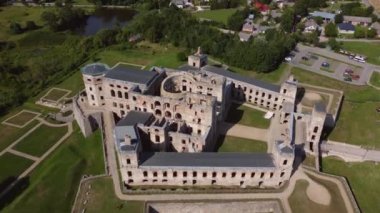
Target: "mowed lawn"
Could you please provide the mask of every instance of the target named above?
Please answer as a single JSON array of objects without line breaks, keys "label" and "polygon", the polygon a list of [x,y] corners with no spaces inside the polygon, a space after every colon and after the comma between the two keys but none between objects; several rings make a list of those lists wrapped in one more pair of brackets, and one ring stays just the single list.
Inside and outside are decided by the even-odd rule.
[{"label": "mowed lawn", "polygon": [[373,73],[370,79],[370,83],[375,86],[378,87],[380,87],[380,73],[378,72],[373,72]]},{"label": "mowed lawn", "polygon": [[17,144],[14,148],[15,149],[22,152],[35,156],[39,157],[41,156],[51,147],[64,135],[65,135],[68,130],[67,126],[61,127],[50,127],[46,125],[42,125],[39,127]]},{"label": "mowed lawn", "polygon": [[[87,200],[86,208],[86,212],[91,213],[119,212],[142,213],[144,212],[144,202],[134,201],[123,201],[116,198],[113,186],[112,178],[108,177],[103,177],[105,178],[91,180],[88,184],[91,184],[91,188],[89,191],[89,195],[85,198],[79,197],[80,204],[83,204],[83,200]],[[88,191],[88,188],[84,189]]]},{"label": "mowed lawn", "polygon": [[337,185],[332,182],[323,180],[310,176],[313,180],[325,187],[329,192],[331,196],[331,203],[327,206],[316,203],[311,200],[306,194],[306,190],[309,184],[306,180],[297,180],[294,191],[291,195],[288,200],[293,213],[319,213],[321,212],[326,213],[330,213],[347,212],[344,202]]},{"label": "mowed lawn", "polygon": [[10,145],[20,137],[39,123],[38,121],[34,120],[26,126],[22,128],[13,127],[8,125],[0,124],[0,151],[4,150],[4,149]]},{"label": "mowed lawn", "polygon": [[[63,213],[70,212],[73,204],[80,180],[83,175],[97,175],[105,173],[101,136],[100,131],[97,131],[92,135],[87,138],[84,138],[77,125],[75,125],[73,134],[55,151],[44,160],[29,176],[29,184],[21,194],[2,210],[4,212],[31,212],[48,213],[52,212],[59,213]],[[102,197],[103,200],[108,197]]]},{"label": "mowed lawn", "polygon": [[343,47],[344,49],[349,51],[355,53],[368,57],[367,62],[374,64],[380,65],[380,43],[376,42],[343,42]]},{"label": "mowed lawn", "polygon": [[70,92],[62,90],[61,90],[53,88],[54,89],[52,89],[43,97],[46,99],[54,101],[57,101],[63,97]]},{"label": "mowed lawn", "polygon": [[362,211],[368,213],[375,213],[379,212],[380,206],[379,198],[380,190],[380,165],[371,162],[357,163],[346,163],[342,161],[329,157],[330,158],[324,158],[322,162],[323,170],[324,172],[332,174],[346,177]]},{"label": "mowed lawn", "polygon": [[359,145],[364,145],[365,147],[380,148],[380,130],[379,132],[380,124],[380,113],[376,113],[376,108],[380,106],[380,95],[379,91],[369,86],[357,86],[351,85],[316,74],[296,68],[292,68],[292,73],[299,82],[330,88],[342,90],[344,93],[344,98],[343,105],[339,114],[336,126],[328,137],[333,140]]},{"label": "mowed lawn", "polygon": [[5,121],[8,123],[14,124],[22,126],[26,123],[28,122],[37,116],[37,114],[25,111],[23,112],[22,112],[16,116],[13,117]]},{"label": "mowed lawn", "polygon": [[220,152],[267,152],[267,143],[263,141],[254,140],[250,139],[246,139],[237,137],[228,136],[224,136],[220,135],[218,139],[217,143],[219,147],[217,151]]},{"label": "mowed lawn", "polygon": [[20,174],[30,166],[30,165],[34,162],[30,160],[7,152],[6,153],[0,156],[0,191],[1,191],[17,178]]},{"label": "mowed lawn", "polygon": [[204,11],[196,12],[194,14],[196,17],[204,19],[208,19],[225,24],[227,24],[228,19],[231,15],[237,11],[237,9],[236,8],[232,8],[230,9],[226,9],[208,10]]},{"label": "mowed lawn", "polygon": [[270,120],[264,118],[265,113],[261,111],[250,108],[240,104],[232,103],[229,112],[226,119],[226,122],[233,123],[234,123],[260,128],[268,128],[270,124]]},{"label": "mowed lawn", "polygon": [[158,44],[154,44],[147,42],[141,42],[134,48],[128,48],[124,49],[119,46],[114,46],[107,49],[97,54],[96,59],[97,61],[108,64],[111,67],[119,62],[123,62],[140,65],[146,66],[147,69],[153,66],[159,66],[171,68],[176,68],[181,65],[187,62],[179,61],[176,54],[182,50],[177,48],[170,45],[164,46]]}]

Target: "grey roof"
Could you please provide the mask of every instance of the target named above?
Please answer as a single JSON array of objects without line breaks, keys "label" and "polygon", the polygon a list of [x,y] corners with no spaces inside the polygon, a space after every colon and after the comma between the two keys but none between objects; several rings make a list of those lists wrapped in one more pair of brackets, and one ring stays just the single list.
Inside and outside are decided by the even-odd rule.
[{"label": "grey roof", "polygon": [[331,19],[331,20],[335,19],[336,14],[335,16],[335,14],[321,11],[315,11],[309,14],[314,17],[321,17],[325,19]]},{"label": "grey roof", "polygon": [[278,150],[279,150],[283,153],[289,154],[293,154],[294,151],[292,147],[288,145],[283,141],[277,141],[276,143]]},{"label": "grey roof", "polygon": [[136,69],[122,64],[120,64],[115,67],[114,67],[110,70],[109,70],[105,76],[107,78],[118,80],[120,80],[130,82],[147,85],[151,82],[158,73],[154,71],[148,71]]},{"label": "grey roof", "polygon": [[350,16],[343,16],[343,20],[346,22],[357,22],[370,23],[372,22],[372,18],[368,17],[351,16]]},{"label": "grey roof", "polygon": [[208,65],[202,68],[202,69],[213,73],[225,76],[225,77],[229,78],[246,83],[250,84],[269,90],[276,92],[279,92],[280,90],[280,86],[268,83],[262,81],[237,74],[222,68],[217,67]]},{"label": "grey roof", "polygon": [[354,31],[355,29],[355,28],[352,24],[348,23],[340,23],[339,25],[338,23],[338,28],[341,30],[350,31]]},{"label": "grey roof", "polygon": [[109,69],[108,65],[100,63],[91,63],[93,64],[89,64],[81,68],[81,71],[83,74],[90,75],[94,76],[101,75],[107,72]]},{"label": "grey roof", "polygon": [[137,111],[130,111],[125,117],[116,124],[116,126],[132,126],[138,123],[146,124],[153,115],[152,113],[143,112]]},{"label": "grey roof", "polygon": [[209,168],[220,167],[234,167],[232,168],[241,167],[275,167],[273,160],[272,155],[267,153],[216,153],[212,152],[192,153],[159,152],[141,153],[142,160],[141,167],[205,167]]}]

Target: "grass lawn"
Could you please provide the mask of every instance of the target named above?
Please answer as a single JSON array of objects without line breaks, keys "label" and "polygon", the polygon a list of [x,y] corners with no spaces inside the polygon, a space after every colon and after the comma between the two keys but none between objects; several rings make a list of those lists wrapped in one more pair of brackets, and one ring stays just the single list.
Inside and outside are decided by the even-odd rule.
[{"label": "grass lawn", "polygon": [[225,24],[227,24],[228,19],[231,15],[237,11],[237,9],[236,8],[232,8],[230,9],[226,9],[208,10],[194,13],[195,16],[199,18],[208,19]]},{"label": "grass lawn", "polygon": [[96,175],[104,173],[104,165],[102,147],[101,136],[99,131],[87,138],[83,137],[77,125],[75,125],[73,134],[54,152],[37,167],[30,175],[28,179],[29,183],[23,191],[11,202],[8,201],[7,205],[2,212],[50,212],[63,213],[70,212],[82,175]]},{"label": "grass lawn", "polygon": [[39,127],[29,135],[17,144],[14,148],[19,151],[35,156],[41,156],[52,146],[67,132],[68,128],[66,127],[51,127],[44,125],[42,125]]},{"label": "grass lawn", "polygon": [[380,43],[374,42],[343,42],[343,48],[348,51],[366,56],[367,58],[368,56],[367,62],[374,64],[380,65]]},{"label": "grass lawn", "polygon": [[346,163],[342,161],[329,157],[323,159],[322,164],[324,172],[342,176],[346,177],[348,180],[350,185],[362,211],[368,213],[377,213],[380,208],[380,203],[378,197],[380,193],[380,165],[371,162],[359,163]]},{"label": "grass lawn", "polygon": [[51,100],[53,101],[57,101],[67,94],[69,93],[66,91],[61,90],[57,89],[54,89],[54,88],[48,92],[44,98],[45,99]]},{"label": "grass lawn", "polygon": [[30,160],[7,152],[3,155],[0,156],[0,171],[1,169],[0,178],[0,191],[1,191],[8,185],[13,181],[25,170],[34,162]]},{"label": "grass lawn", "polygon": [[144,213],[144,202],[134,201],[123,201],[116,198],[114,192],[112,179],[109,177],[105,177],[103,178],[95,179],[88,182],[81,188],[87,191],[89,183],[91,186],[91,188],[89,191],[89,195],[87,196],[83,193],[79,198],[79,202],[78,203],[80,207],[79,212],[83,209],[83,205],[84,197],[82,196],[86,196],[85,199],[88,201],[85,207],[86,208],[86,212],[91,213],[116,212],[123,212],[140,213]]},{"label": "grass lawn", "polygon": [[261,111],[257,110],[241,105],[233,103],[232,103],[228,114],[226,120],[226,122],[232,123],[236,123],[244,125],[256,127],[261,128],[268,128],[270,124],[270,120],[264,118],[265,113]]},{"label": "grass lawn", "polygon": [[0,151],[4,150],[7,147],[15,141],[20,137],[39,123],[38,121],[34,120],[26,126],[22,128],[12,127],[12,126],[0,124],[0,136],[1,134],[0,141]]},{"label": "grass lawn", "polygon": [[153,66],[159,66],[173,68],[175,68],[187,62],[182,62],[177,59],[177,53],[181,51],[180,49],[170,46],[163,46],[158,44],[154,44],[146,42],[142,42],[138,44],[138,47],[131,49],[124,49],[119,46],[114,46],[107,49],[97,54],[96,59],[97,61],[108,64],[111,68],[114,65],[119,62],[124,62],[146,66],[147,69]]},{"label": "grass lawn", "polygon": [[22,126],[26,123],[29,122],[29,121],[37,116],[37,114],[32,113],[25,111],[12,118],[7,120],[6,122],[9,123],[18,125]]},{"label": "grass lawn", "polygon": [[373,147],[380,148],[380,135],[379,126],[380,114],[375,111],[376,107],[380,106],[380,98],[379,91],[369,86],[357,86],[351,85],[316,74],[297,68],[293,68],[292,72],[296,78],[302,83],[307,83],[319,86],[343,90],[345,98],[338,119],[336,126],[329,137],[334,140],[345,142],[352,144],[363,145],[367,147]]},{"label": "grass lawn", "polygon": [[16,22],[20,24],[23,28],[24,27],[26,23],[26,21],[34,21],[37,25],[41,26],[43,23],[41,19],[41,15],[43,11],[50,10],[52,10],[52,8],[35,7],[18,7],[9,6],[5,7],[1,7],[0,10],[0,29],[4,29],[5,30],[0,30],[0,40],[4,40],[11,39],[13,40],[24,36],[24,34],[16,35],[12,35],[10,32],[9,27],[12,22]]},{"label": "grass lawn", "polygon": [[328,181],[318,179],[312,176],[310,176],[313,180],[327,188],[331,196],[331,203],[327,206],[318,204],[309,199],[306,193],[306,189],[309,184],[306,180],[297,180],[295,188],[288,200],[293,213],[317,213],[321,212],[328,213],[347,212],[345,205],[339,190],[335,183]]},{"label": "grass lawn", "polygon": [[378,87],[380,87],[380,73],[378,72],[373,72],[373,73],[370,79],[370,83],[375,86]]},{"label": "grass lawn", "polygon": [[218,139],[217,144],[219,145],[217,151],[220,152],[267,152],[267,143],[263,141],[254,140],[241,138],[237,137],[228,136],[224,136],[220,135]]}]

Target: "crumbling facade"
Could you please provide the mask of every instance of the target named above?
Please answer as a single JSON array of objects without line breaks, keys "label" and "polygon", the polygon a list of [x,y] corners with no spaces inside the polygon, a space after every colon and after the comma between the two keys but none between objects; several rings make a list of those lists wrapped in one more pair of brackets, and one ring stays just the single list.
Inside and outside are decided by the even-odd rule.
[{"label": "crumbling facade", "polygon": [[[116,121],[114,136],[119,162],[121,175],[125,186],[155,185],[190,186],[213,186],[266,187],[279,187],[289,179],[293,170],[294,152],[294,133],[295,106],[297,91],[297,82],[292,78],[278,86],[238,75],[222,68],[207,65],[207,57],[199,49],[197,53],[189,57],[188,65],[184,65],[178,69],[159,68],[155,67],[148,71],[138,70],[119,64],[112,68],[102,64],[91,64],[82,68],[83,79],[85,84],[85,94],[78,98],[77,102],[88,106],[113,112]],[[218,124],[224,120],[232,101],[246,103],[274,112],[276,116],[271,120],[283,126],[284,131],[272,137],[268,143],[273,143],[273,149],[266,153],[213,153],[218,135]],[[311,116],[307,132],[307,141],[317,143],[320,137],[324,121],[323,112],[319,107]],[[85,123],[82,115],[78,111],[76,117],[81,124]],[[317,118],[312,117],[317,114]]]}]

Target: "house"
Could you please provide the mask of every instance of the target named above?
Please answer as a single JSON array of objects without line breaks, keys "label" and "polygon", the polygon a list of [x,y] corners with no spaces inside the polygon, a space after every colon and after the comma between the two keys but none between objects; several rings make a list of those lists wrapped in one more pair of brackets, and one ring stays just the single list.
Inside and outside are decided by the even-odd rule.
[{"label": "house", "polygon": [[376,22],[372,24],[371,27],[371,28],[376,30],[378,38],[379,36],[380,38],[380,23],[378,22]]},{"label": "house", "polygon": [[351,25],[353,24],[347,23],[342,23],[338,24],[338,30],[340,34],[353,34],[355,30],[355,26]]},{"label": "house", "polygon": [[254,7],[258,9],[262,15],[267,15],[269,14],[269,10],[270,10],[269,6],[260,2],[256,1],[255,0]]},{"label": "house", "polygon": [[309,14],[313,17],[319,17],[324,18],[322,19],[326,22],[335,21],[335,15],[334,13],[330,13],[321,11],[315,11]]},{"label": "house", "polygon": [[242,28],[242,32],[252,33],[255,29],[253,21],[250,19],[246,19],[244,23]]},{"label": "house", "polygon": [[355,26],[358,25],[370,26],[370,25],[372,22],[372,18],[368,17],[351,16],[343,16],[343,22],[345,23],[349,23]]},{"label": "house", "polygon": [[178,8],[182,8],[180,9],[187,7],[193,7],[194,5],[188,0],[171,0],[169,4],[169,6],[175,5]]},{"label": "house", "polygon": [[319,29],[319,26],[314,19],[309,19],[304,23],[305,27],[304,32],[306,33],[310,33],[315,31]]},{"label": "house", "polygon": [[282,15],[282,13],[276,10],[271,10],[270,14],[272,18],[276,19],[274,18],[280,18]]}]

